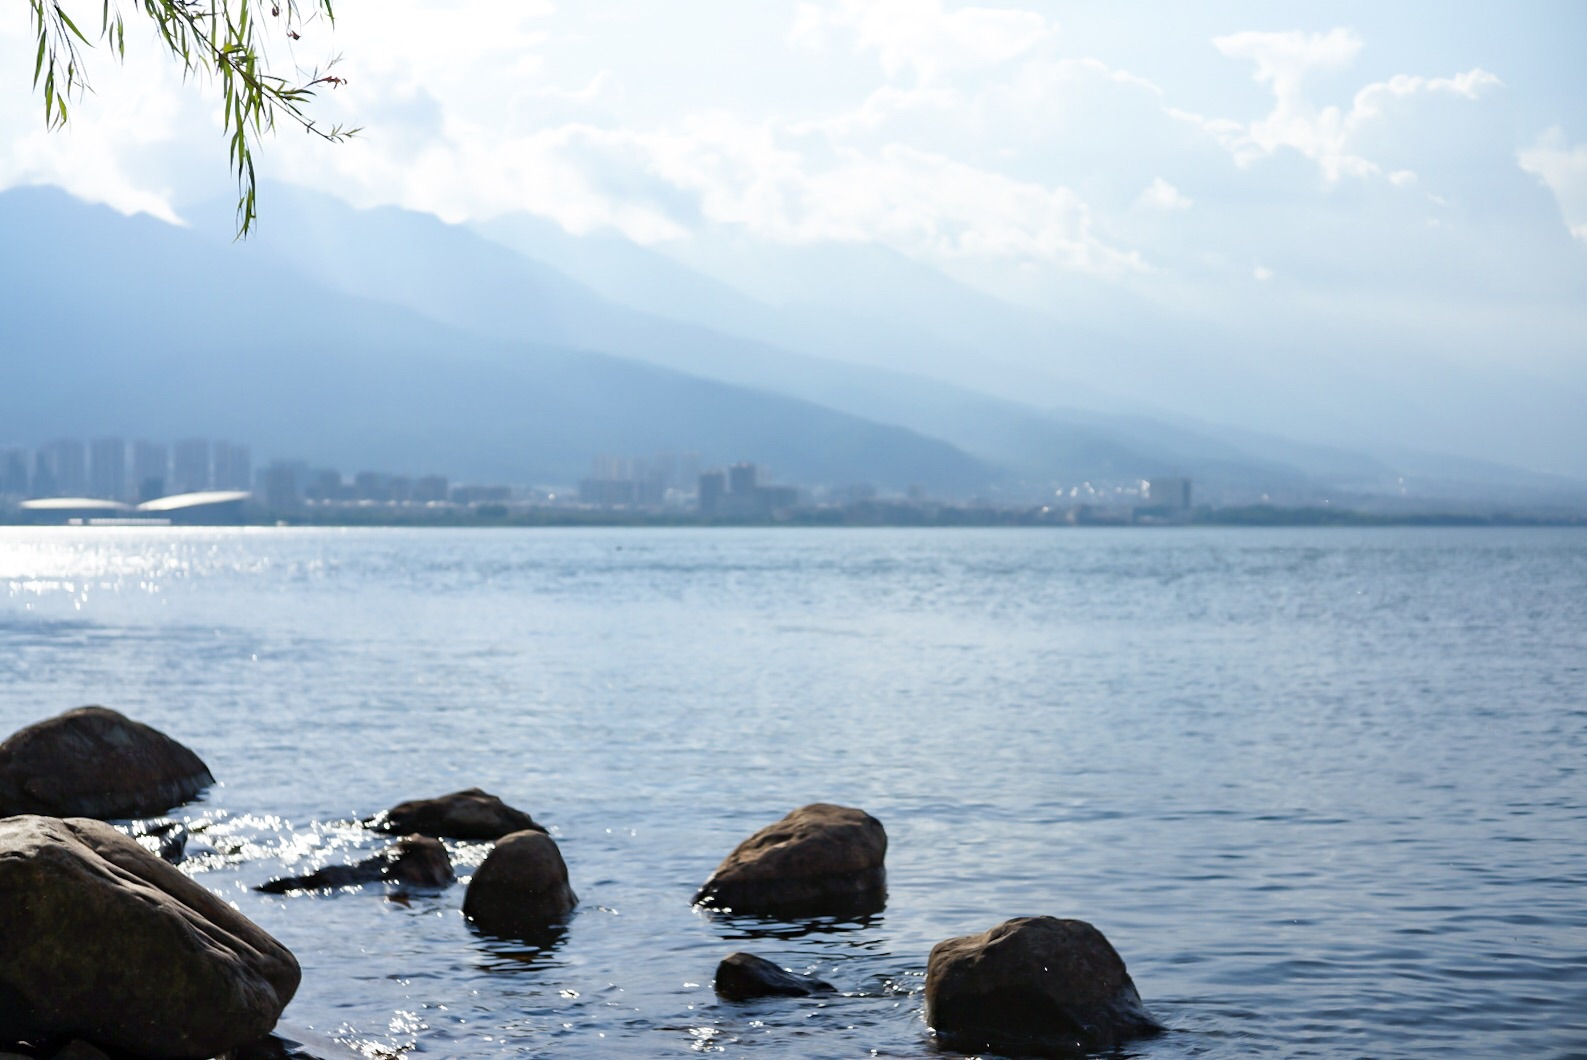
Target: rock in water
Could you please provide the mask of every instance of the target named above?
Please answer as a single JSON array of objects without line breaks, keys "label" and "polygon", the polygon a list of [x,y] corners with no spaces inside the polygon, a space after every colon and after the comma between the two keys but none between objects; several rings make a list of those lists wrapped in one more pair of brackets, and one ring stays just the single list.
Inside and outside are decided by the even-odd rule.
[{"label": "rock in water", "polygon": [[208,769],[193,751],[156,730],[103,707],[92,706],[76,709],[20,730],[0,744],[0,815],[37,814],[60,817],[83,816],[105,819],[151,816],[188,801],[215,781]]},{"label": "rock in water", "polygon": [[377,882],[388,882],[428,888],[444,887],[454,879],[449,857],[444,846],[435,838],[415,835],[405,837],[375,856],[352,865],[328,866],[307,875],[272,879],[254,889],[262,892],[276,894],[353,886]]},{"label": "rock in water", "polygon": [[835,988],[820,979],[787,971],[769,960],[743,952],[737,952],[720,961],[713,984],[716,993],[726,1000],[739,1001],[771,996],[802,997],[820,993],[833,992]]},{"label": "rock in water", "polygon": [[502,800],[476,787],[436,798],[406,801],[364,822],[375,830],[395,834],[417,834],[440,838],[495,840],[512,833],[527,830],[545,832],[527,813],[506,805]]},{"label": "rock in water", "polygon": [[503,937],[533,939],[546,933],[546,929],[564,919],[578,902],[569,885],[567,867],[553,838],[541,831],[521,831],[500,839],[471,879],[465,895],[462,911],[482,932]]},{"label": "rock in water", "polygon": [[820,803],[802,807],[745,840],[723,861],[694,897],[695,904],[741,913],[771,915],[856,915],[878,911],[885,903],[885,858],[887,839],[881,823],[861,810]]},{"label": "rock in water", "polygon": [[77,1037],[111,1051],[151,1057],[200,1060],[262,1037],[270,1031],[300,983],[300,966],[288,950],[222,900],[113,828],[93,820],[19,816],[0,821],[0,1034],[0,1042]]},{"label": "rock in water", "polygon": [[1127,1040],[1157,1033],[1163,1029],[1145,1009],[1121,958],[1100,931],[1085,921],[1042,916],[1011,919],[979,935],[950,939],[936,945],[930,953],[925,990],[926,1019],[946,1045],[958,1050],[1060,1054],[1078,1054],[1110,1048]]}]

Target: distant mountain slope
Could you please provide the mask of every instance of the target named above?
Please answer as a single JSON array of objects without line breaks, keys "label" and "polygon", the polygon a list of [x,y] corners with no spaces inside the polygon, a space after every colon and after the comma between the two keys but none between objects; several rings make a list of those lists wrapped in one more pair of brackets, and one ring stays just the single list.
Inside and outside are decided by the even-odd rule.
[{"label": "distant mountain slope", "polygon": [[[1192,474],[1206,485],[1250,495],[1311,489],[1304,471],[1223,446],[1216,455],[1182,453],[1147,431],[1111,425],[1099,414],[1059,414],[926,377],[806,353],[617,304],[561,271],[564,264],[604,289],[643,292],[650,308],[731,318],[730,324],[775,329],[784,311],[761,305],[670,260],[612,238],[583,240],[557,235],[519,217],[517,227],[558,258],[555,264],[530,259],[467,228],[445,224],[433,216],[392,208],[357,210],[328,196],[274,185],[269,190],[272,216],[243,252],[275,267],[304,272],[346,293],[391,303],[490,338],[598,349],[746,387],[787,395],[947,441],[1000,469],[1000,496],[1035,501],[1059,485],[1138,479],[1172,472]],[[209,228],[216,242],[230,238],[230,214],[218,212]],[[982,306],[991,299],[966,291],[961,297]]]},{"label": "distant mountain slope", "polygon": [[[769,463],[783,480],[840,485],[862,481],[895,488],[917,483],[939,494],[962,495],[982,488],[991,475],[986,465],[943,441],[803,402],[616,357],[471,333],[388,303],[341,294],[264,254],[243,252],[144,216],[127,218],[47,188],[24,188],[0,194],[0,318],[6,322],[0,341],[0,438],[35,443],[58,435],[214,435],[252,443],[257,458],[299,456],[351,470],[440,471],[463,477],[566,483],[583,475],[596,453],[645,454],[661,450],[697,451],[706,463],[748,459]],[[399,261],[413,249],[398,233],[377,251]]]}]

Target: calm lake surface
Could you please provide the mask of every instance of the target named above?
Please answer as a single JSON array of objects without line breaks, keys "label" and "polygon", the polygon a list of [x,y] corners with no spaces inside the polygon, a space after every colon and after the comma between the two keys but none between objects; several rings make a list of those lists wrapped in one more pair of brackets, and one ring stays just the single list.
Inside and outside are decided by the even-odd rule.
[{"label": "calm lake surface", "polygon": [[[1587,1057],[1587,533],[1568,530],[170,530],[0,529],[0,731],[97,702],[160,727],[198,751],[222,783],[173,815],[197,825],[187,870],[289,945],[305,972],[281,1030],[327,1056],[403,1052],[441,1057],[941,1056],[920,1015],[926,954],[935,942],[1029,913],[1086,918],[1110,937],[1167,1034],[1123,1054],[1142,1057]],[[351,823],[400,801],[478,785],[535,815],[559,840],[581,903],[559,944],[543,950],[479,938],[460,916],[463,886],[392,902],[383,889],[275,898],[248,890],[271,877],[368,856],[386,843]],[[690,894],[740,838],[812,800],[861,806],[890,833],[888,908],[866,922],[756,922],[701,915]],[[739,948],[830,980],[843,996],[728,1005],[709,988],[716,961]],[[460,877],[479,865],[485,844],[453,844]]]}]

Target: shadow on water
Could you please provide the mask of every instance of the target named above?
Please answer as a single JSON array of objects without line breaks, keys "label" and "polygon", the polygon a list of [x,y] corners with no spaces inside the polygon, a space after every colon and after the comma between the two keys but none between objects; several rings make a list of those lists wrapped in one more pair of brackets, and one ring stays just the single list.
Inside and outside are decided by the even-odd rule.
[{"label": "shadow on water", "polygon": [[725,941],[790,940],[815,936],[852,934],[881,927],[885,921],[885,914],[877,912],[859,916],[828,916],[793,919],[724,912],[702,911]]},{"label": "shadow on water", "polygon": [[567,925],[558,923],[525,929],[510,937],[490,934],[472,927],[482,946],[484,957],[481,965],[486,971],[515,973],[559,966],[557,952],[568,936]]}]

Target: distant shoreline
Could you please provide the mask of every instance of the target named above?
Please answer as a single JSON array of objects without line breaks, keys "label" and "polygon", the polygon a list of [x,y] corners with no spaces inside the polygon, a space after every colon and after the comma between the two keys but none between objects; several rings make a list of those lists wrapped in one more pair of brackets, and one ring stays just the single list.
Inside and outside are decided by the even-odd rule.
[{"label": "distant shoreline", "polygon": [[339,509],[277,516],[273,514],[229,521],[189,522],[159,520],[73,520],[67,523],[0,517],[0,526],[141,526],[198,525],[217,526],[359,528],[363,527],[466,528],[560,527],[571,528],[989,528],[1010,527],[1068,529],[1103,527],[1135,529],[1205,527],[1587,527],[1587,513],[1546,514],[1433,512],[1396,514],[1327,507],[1285,508],[1265,505],[1193,510],[1175,515],[1105,511],[977,508],[947,506],[881,505],[844,508],[794,510],[770,517],[706,517],[694,513],[634,512],[586,509],[526,508],[489,505],[454,509]]}]

